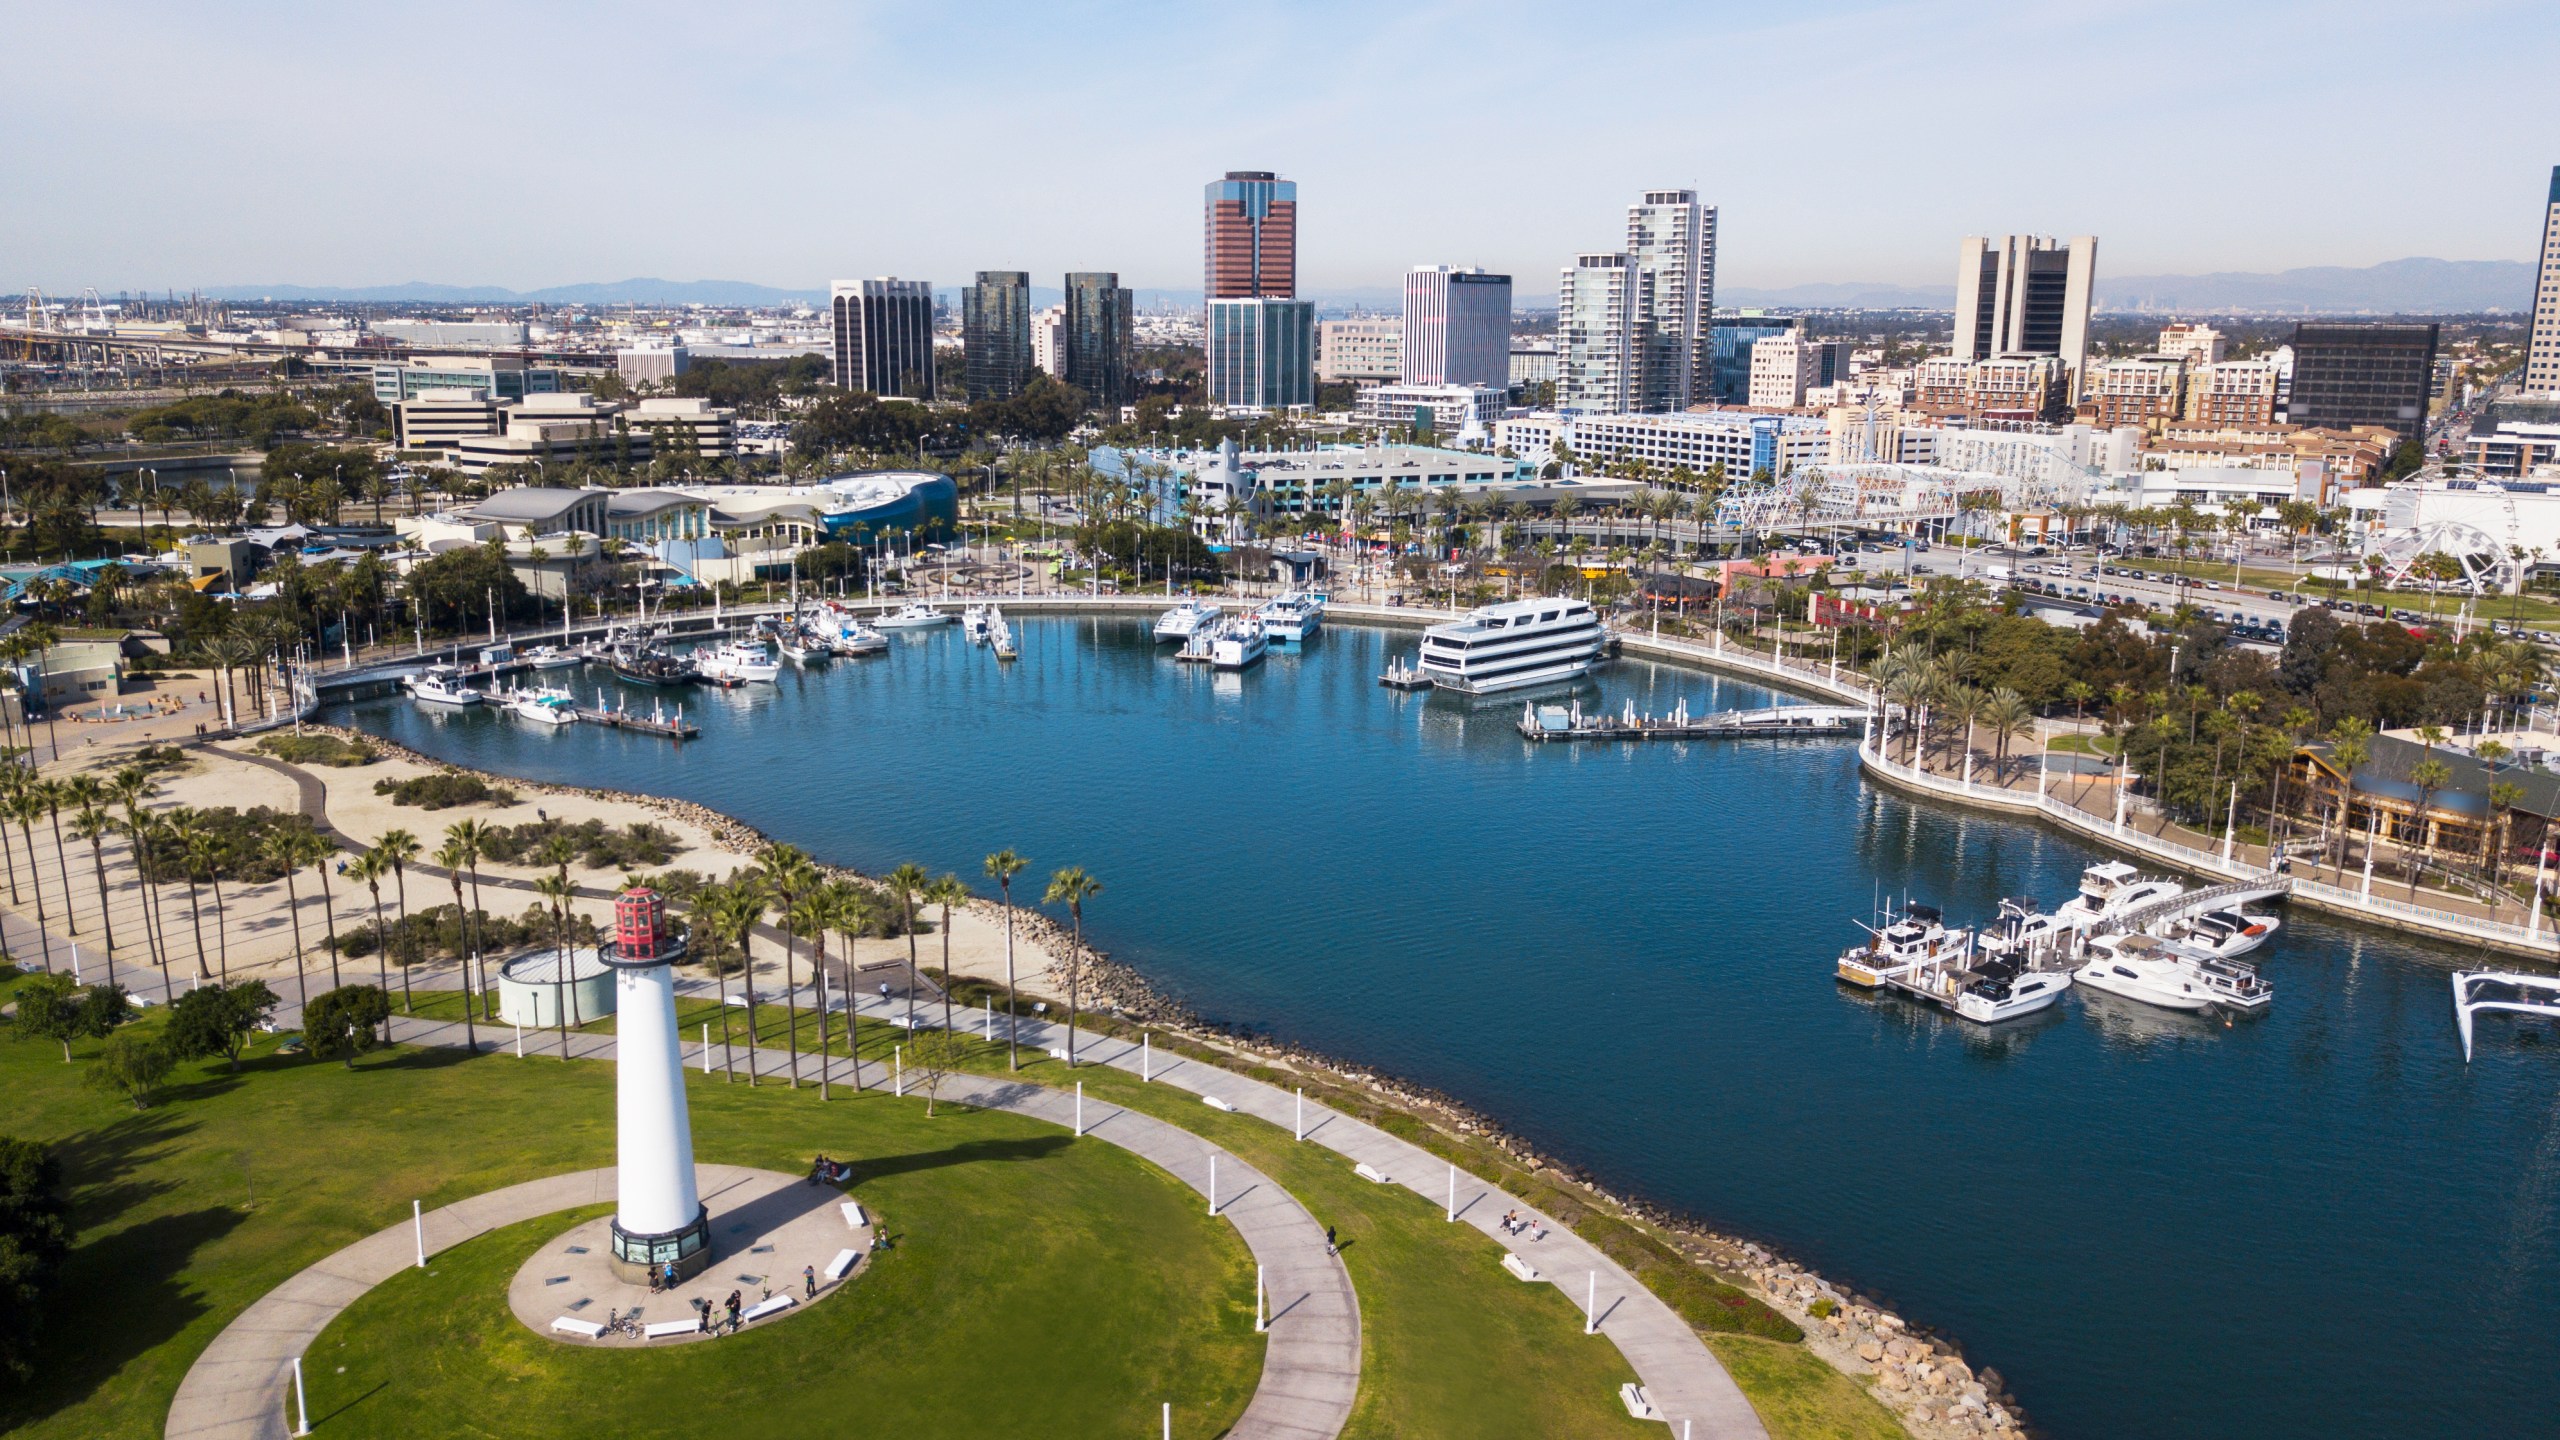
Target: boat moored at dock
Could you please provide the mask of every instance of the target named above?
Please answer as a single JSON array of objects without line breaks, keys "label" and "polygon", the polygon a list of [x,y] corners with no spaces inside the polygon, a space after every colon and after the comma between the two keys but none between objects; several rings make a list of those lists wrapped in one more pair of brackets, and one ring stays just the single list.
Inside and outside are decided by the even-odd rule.
[{"label": "boat moored at dock", "polygon": [[531,690],[519,689],[510,697],[506,709],[516,717],[541,726],[563,727],[577,722],[581,718],[572,693],[563,688],[543,687]]},{"label": "boat moored at dock", "polygon": [[1269,645],[1285,649],[1299,646],[1319,633],[1325,605],[1324,596],[1306,592],[1288,591],[1266,602],[1251,613],[1257,617]]},{"label": "boat moored at dock", "polygon": [[958,617],[922,602],[911,602],[895,612],[881,617],[874,623],[881,630],[923,628],[953,623]]},{"label": "boat moored at dock", "polygon": [[1205,600],[1191,600],[1166,611],[1156,619],[1152,637],[1159,643],[1171,642],[1182,643],[1188,642],[1205,627],[1214,626],[1224,614],[1215,603]]},{"label": "boat moored at dock", "polygon": [[1248,614],[1223,620],[1214,629],[1207,632],[1206,659],[1215,670],[1240,670],[1259,663],[1266,657],[1269,643],[1266,628],[1257,616]]},{"label": "boat moored at dock", "polygon": [[465,684],[459,672],[450,666],[430,666],[405,682],[410,697],[419,704],[451,708],[467,708],[481,705],[487,699],[484,693]]},{"label": "boat moored at dock", "polygon": [[1480,606],[1461,620],[1426,628],[1420,652],[1420,666],[1440,688],[1479,694],[1579,679],[1596,667],[1603,653],[1604,633],[1597,615],[1586,601],[1559,597],[1544,597]]},{"label": "boat moored at dock", "polygon": [[771,683],[778,678],[781,666],[761,639],[741,639],[694,653],[694,662],[700,676],[705,681],[725,687],[756,683]]}]

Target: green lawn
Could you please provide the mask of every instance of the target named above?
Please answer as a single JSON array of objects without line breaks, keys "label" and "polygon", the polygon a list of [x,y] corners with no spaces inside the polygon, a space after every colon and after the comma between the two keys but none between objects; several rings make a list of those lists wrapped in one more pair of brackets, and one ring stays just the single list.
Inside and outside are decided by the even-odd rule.
[{"label": "green lawn", "polygon": [[2118,753],[2119,743],[2116,738],[2093,732],[2066,732],[2055,736],[2048,742],[2047,749],[2051,751],[2112,757]]}]

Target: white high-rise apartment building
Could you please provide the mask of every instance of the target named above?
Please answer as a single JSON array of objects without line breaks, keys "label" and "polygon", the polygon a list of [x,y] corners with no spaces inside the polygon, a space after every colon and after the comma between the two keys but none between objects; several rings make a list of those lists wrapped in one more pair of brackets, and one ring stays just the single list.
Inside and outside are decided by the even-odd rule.
[{"label": "white high-rise apartment building", "polygon": [[1032,355],[1034,367],[1060,380],[1066,379],[1066,314],[1064,304],[1045,308],[1035,314],[1031,323]]},{"label": "white high-rise apartment building", "polygon": [[1556,402],[1561,409],[1588,413],[1615,414],[1643,409],[1644,351],[1638,335],[1640,319],[1649,312],[1651,276],[1623,254],[1585,254],[1560,272],[1558,310],[1559,358]]},{"label": "white high-rise apartment building", "polygon": [[1821,353],[1817,346],[1807,341],[1800,330],[1771,331],[1751,345],[1747,403],[1753,409],[1790,409],[1804,405],[1808,388],[1819,381]]},{"label": "white high-rise apartment building", "polygon": [[1650,302],[1642,318],[1644,356],[1639,409],[1675,411],[1712,400],[1708,349],[1709,319],[1712,313],[1716,210],[1701,204],[1693,190],[1652,190],[1629,209],[1626,253],[1631,263],[1649,277]]},{"label": "white high-rise apartment building", "polygon": [[2086,376],[2088,338],[2097,240],[2092,236],[2075,237],[2066,245],[2046,237],[2012,235],[1993,240],[1974,235],[1961,241],[1953,338],[1955,359],[1978,361],[2014,356],[2050,356],[2062,359],[2067,386],[2077,388]]},{"label": "white high-rise apartment building", "polygon": [[1512,277],[1476,270],[1426,265],[1409,270],[1405,280],[1400,367],[1401,382],[1408,386],[1465,386],[1504,389],[1508,387]]},{"label": "white high-rise apartment building", "polygon": [[2560,166],[2554,167],[2547,203],[2523,386],[2528,393],[2547,394],[2560,393]]},{"label": "white high-rise apartment building", "polygon": [[2212,326],[2200,323],[2174,322],[2161,329],[2153,354],[2185,357],[2190,371],[2220,363],[2225,355],[2225,337]]}]

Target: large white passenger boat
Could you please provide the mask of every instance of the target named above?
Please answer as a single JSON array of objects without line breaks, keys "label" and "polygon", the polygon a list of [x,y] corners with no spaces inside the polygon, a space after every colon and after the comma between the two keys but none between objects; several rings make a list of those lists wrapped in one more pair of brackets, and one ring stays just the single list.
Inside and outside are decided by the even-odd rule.
[{"label": "large white passenger boat", "polygon": [[1462,620],[1427,628],[1419,654],[1422,670],[1438,688],[1477,694],[1583,678],[1595,667],[1602,655],[1605,637],[1598,617],[1587,602],[1557,596],[1499,603],[1474,609]]},{"label": "large white passenger boat", "polygon": [[1286,647],[1299,645],[1316,634],[1320,627],[1324,606],[1323,597],[1291,590],[1261,605],[1254,613],[1259,616],[1268,644]]},{"label": "large white passenger boat", "polygon": [[1187,642],[1204,627],[1217,624],[1222,612],[1215,603],[1204,600],[1192,600],[1161,613],[1154,627],[1153,634],[1157,642]]},{"label": "large white passenger boat", "polygon": [[879,629],[922,628],[952,623],[960,617],[951,613],[938,610],[929,604],[919,601],[908,603],[896,612],[880,617],[875,623]]}]

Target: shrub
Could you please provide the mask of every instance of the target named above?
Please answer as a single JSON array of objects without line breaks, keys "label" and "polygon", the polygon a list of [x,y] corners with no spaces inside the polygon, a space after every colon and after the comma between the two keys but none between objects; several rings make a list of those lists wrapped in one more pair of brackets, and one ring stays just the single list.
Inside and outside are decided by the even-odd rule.
[{"label": "shrub", "polygon": [[578,848],[585,868],[633,871],[666,864],[677,850],[674,834],[650,822],[634,822],[616,830],[593,818],[576,824],[548,818],[510,827],[494,827],[484,841],[483,854],[504,865],[518,863],[552,836],[563,836]]},{"label": "shrub", "polygon": [[110,1035],[86,1077],[90,1084],[125,1095],[137,1110],[145,1109],[175,1063],[168,1048],[159,1041],[128,1029]]},{"label": "shrub", "polygon": [[[195,811],[195,821],[213,837],[215,858],[208,867],[195,871],[198,883],[266,884],[282,877],[283,871],[263,853],[268,836],[282,829],[312,830],[312,822],[302,815],[258,805],[245,813],[228,806]],[[188,859],[173,847],[155,846],[151,852],[150,877],[155,884],[182,884],[188,879]]]},{"label": "shrub", "polygon": [[379,757],[369,745],[326,734],[271,735],[258,742],[257,750],[288,763],[349,767],[371,763]]},{"label": "shrub", "polygon": [[386,1025],[391,1011],[387,995],[374,985],[346,985],[314,997],[305,1016],[305,1031],[310,1052],[316,1059],[341,1058],[350,1069],[355,1058],[382,1043],[378,1028]]},{"label": "shrub", "polygon": [[30,1355],[41,1324],[43,1302],[69,1249],[70,1235],[58,1163],[42,1143],[0,1136],[0,1373],[23,1381],[31,1374]]},{"label": "shrub", "polygon": [[385,779],[375,782],[374,793],[389,796],[395,806],[416,806],[430,811],[482,803],[505,807],[516,803],[517,795],[511,789],[491,786],[479,776],[460,772],[442,771],[401,780]]}]

